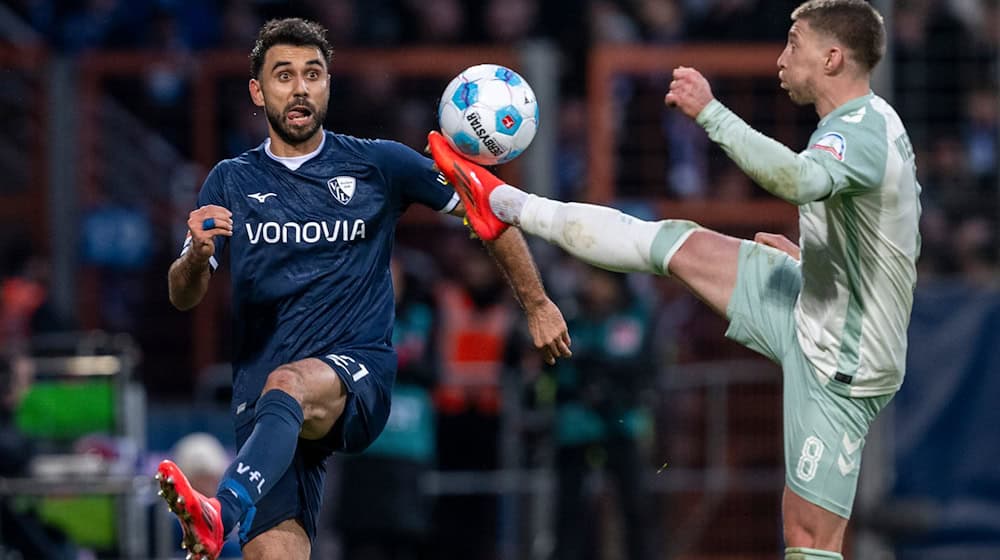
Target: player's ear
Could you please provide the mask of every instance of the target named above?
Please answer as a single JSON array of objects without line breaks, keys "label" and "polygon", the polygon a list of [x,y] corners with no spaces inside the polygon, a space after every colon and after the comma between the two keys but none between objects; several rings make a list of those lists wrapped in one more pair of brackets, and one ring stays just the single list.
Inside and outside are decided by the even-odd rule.
[{"label": "player's ear", "polygon": [[250,96],[254,104],[259,107],[263,107],[265,104],[260,82],[256,78],[251,78],[248,85]]},{"label": "player's ear", "polygon": [[830,46],[827,50],[824,60],[824,67],[825,73],[829,75],[838,73],[843,70],[846,61],[844,57],[844,52],[839,46]]}]

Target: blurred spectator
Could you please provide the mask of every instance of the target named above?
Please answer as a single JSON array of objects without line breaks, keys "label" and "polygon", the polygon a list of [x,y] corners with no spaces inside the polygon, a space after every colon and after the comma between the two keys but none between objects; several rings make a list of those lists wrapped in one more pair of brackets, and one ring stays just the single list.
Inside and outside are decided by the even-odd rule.
[{"label": "blurred spectator", "polygon": [[402,4],[410,0],[306,0],[300,4],[306,9],[291,7],[281,10],[281,16],[294,17],[306,17],[318,21],[328,29],[330,41],[335,50],[350,46],[368,46],[382,48],[398,44],[405,29],[410,31],[403,16],[406,11]]},{"label": "blurred spectator", "polygon": [[14,415],[32,383],[34,375],[34,368],[30,360],[18,354],[2,354],[0,358],[0,477],[27,477],[29,464],[35,453],[35,446],[31,439],[19,431],[14,422]]},{"label": "blurred spectator", "polygon": [[121,0],[90,0],[71,7],[56,2],[56,14],[50,32],[57,46],[67,51],[72,52],[104,47],[123,47],[133,45],[144,33],[145,27],[142,23],[144,3],[132,3]]},{"label": "blurred spectator", "polygon": [[433,500],[423,492],[422,479],[433,467],[436,451],[435,423],[431,392],[438,376],[437,350],[435,344],[437,313],[435,304],[419,271],[426,275],[428,268],[427,257],[414,253],[401,254],[398,249],[392,260],[392,273],[396,304],[396,320],[393,332],[393,344],[397,351],[399,363],[392,399],[393,405],[385,430],[364,453],[354,456],[344,455],[340,477],[341,486],[334,521],[342,536],[344,557],[353,560],[407,560],[419,558],[430,534]]},{"label": "blurred spectator", "polygon": [[487,0],[483,16],[483,24],[484,37],[489,41],[497,44],[514,46],[530,37],[535,33],[538,19],[538,0]]},{"label": "blurred spectator", "polygon": [[[436,290],[441,312],[439,347],[442,365],[440,383],[435,393],[435,403],[438,411],[439,465],[440,470],[490,471],[499,467],[498,447],[500,400],[500,376],[515,316],[505,284],[495,263],[482,247],[465,238],[464,232],[449,239],[443,260],[453,267],[448,273],[455,280],[441,282]],[[438,501],[435,524],[439,531],[435,536],[435,558],[450,560],[493,558],[496,553],[497,500],[493,495],[445,496]]]},{"label": "blurred spectator", "polygon": [[691,21],[691,35],[700,39],[715,41],[735,41],[752,39],[756,30],[753,25],[748,25],[748,22],[754,20],[754,12],[758,8],[756,0],[716,0],[702,4],[705,8],[695,12],[696,18]]},{"label": "blurred spectator", "polygon": [[690,38],[702,42],[770,41],[783,40],[787,34],[790,12],[803,1],[800,0],[682,0],[686,23],[686,35]]},{"label": "blurred spectator", "polygon": [[331,109],[327,119],[327,127],[338,132],[364,138],[389,138],[421,151],[426,145],[427,131],[437,128],[436,113],[436,98],[425,95],[427,91],[438,91],[440,80],[415,80],[408,76],[401,76],[390,67],[376,61],[349,73],[337,73],[336,57],[334,63],[333,90],[331,94]]},{"label": "blurred spectator", "polygon": [[[683,199],[702,199],[713,194],[709,191],[715,187],[707,182],[709,143],[707,137],[698,125],[677,111],[665,109],[661,107],[660,111],[663,135],[668,147],[668,154],[664,176],[669,196]],[[666,84],[660,84],[660,89],[666,91]]]},{"label": "blurred spectator", "polygon": [[547,0],[539,3],[539,28],[544,31],[546,37],[555,41],[561,53],[559,84],[561,95],[581,96],[584,92],[587,72],[587,53],[590,43],[588,28],[589,10],[582,9],[581,3],[573,0]]},{"label": "blurred spectator", "polygon": [[189,0],[158,0],[149,3],[159,7],[154,12],[153,26],[162,25],[163,13],[168,13],[175,29],[171,29],[169,34],[175,38],[178,43],[183,44],[186,49],[199,50],[218,46],[222,18],[219,1]]},{"label": "blurred spectator", "polygon": [[401,12],[398,6],[400,0],[356,0],[356,8],[361,26],[361,39],[366,46],[381,47],[398,44],[407,22],[401,19]]},{"label": "blurred spectator", "polygon": [[966,281],[973,286],[982,289],[995,289],[1000,288],[1000,270],[998,263],[997,240],[995,222],[981,216],[973,216],[965,219],[961,222],[952,234],[952,241],[959,272]]},{"label": "blurred spectator", "polygon": [[618,502],[622,513],[621,526],[625,532],[626,558],[651,558],[648,529],[649,499],[641,484],[646,472],[643,445],[652,436],[650,418],[642,400],[658,370],[652,344],[653,327],[647,306],[630,290],[625,276],[595,268],[588,268],[581,289],[581,313],[567,322],[573,337],[574,359],[560,363],[557,369],[557,401],[556,426],[558,486],[556,559],[561,560],[591,558],[588,552],[600,548],[590,537],[607,532],[593,526],[593,508],[587,504],[588,475],[595,471],[607,471],[616,482]]},{"label": "blurred spectator", "polygon": [[633,19],[618,2],[611,0],[593,0],[589,5],[589,15],[590,37],[591,43],[596,45],[605,44],[636,43],[639,38],[639,28]]},{"label": "blurred spectator", "polygon": [[215,436],[207,433],[197,432],[183,437],[175,445],[171,455],[179,466],[183,469],[193,487],[200,492],[207,495],[214,493],[218,486],[221,476],[229,462],[229,457],[222,445]]},{"label": "blurred spectator", "polygon": [[218,47],[224,49],[239,49],[244,50],[253,45],[256,39],[257,32],[263,23],[259,15],[250,4],[240,1],[232,1],[227,4],[222,13],[220,37]]},{"label": "blurred spectator", "polygon": [[246,49],[248,45],[252,45],[257,38],[257,31],[263,23],[260,16],[249,3],[238,2],[228,2],[222,12],[222,20],[218,48],[223,49]]},{"label": "blurred spectator", "polygon": [[[34,372],[32,362],[19,354],[0,355],[0,477],[25,477],[29,475],[29,466],[36,453],[34,444],[15,424],[14,416],[18,406],[32,383]],[[77,558],[75,549],[61,532],[43,523],[32,508],[22,500],[13,500],[0,495],[0,558],[26,558],[49,560],[73,560]]]},{"label": "blurred spectator", "polygon": [[460,0],[403,0],[402,20],[410,24],[403,27],[406,31],[402,38],[404,42],[433,45],[452,44],[466,42],[468,19],[465,7]]},{"label": "blurred spectator", "polygon": [[922,197],[933,204],[939,205],[950,219],[956,219],[976,209],[978,205],[984,202],[975,196],[975,182],[966,160],[966,153],[961,141],[957,137],[950,135],[943,135],[936,138],[929,144],[930,151],[921,159],[922,165],[918,168],[919,178],[923,190]]},{"label": "blurred spectator", "polygon": [[92,294],[99,299],[102,319],[100,327],[113,331],[133,331],[142,319],[133,312],[145,299],[145,293],[149,286],[140,280],[152,256],[153,228],[146,210],[115,202],[104,200],[84,215],[81,220],[80,243],[80,257],[83,264],[93,266],[98,270],[112,273],[103,276],[99,294]]},{"label": "blurred spectator", "polygon": [[[653,318],[654,361],[659,365],[658,374],[661,378],[675,373],[669,369],[679,363],[692,361],[693,340],[695,333],[693,327],[706,307],[687,291],[679,282],[659,280],[655,284],[656,291]],[[702,464],[702,428],[707,414],[699,390],[683,391],[658,391],[657,395],[663,403],[656,407],[656,426],[670,437],[657,437],[652,456],[658,458],[669,458],[670,465],[694,466]]]},{"label": "blurred spectator", "polygon": [[582,97],[568,97],[563,99],[559,107],[559,126],[556,156],[557,160],[556,170],[557,174],[555,196],[561,200],[582,200],[584,190],[587,186],[587,134],[589,127],[586,102]]},{"label": "blurred spectator", "polygon": [[331,44],[336,48],[353,45],[358,41],[361,31],[355,0],[314,0],[306,3],[313,19],[327,28]]},{"label": "blurred spectator", "polygon": [[912,141],[918,150],[934,141],[940,134],[952,134],[955,123],[959,122],[962,84],[967,83],[963,64],[959,63],[969,52],[966,30],[944,3],[931,0],[896,0],[891,39],[894,43],[893,78],[895,107],[905,123]]},{"label": "blurred spectator", "polygon": [[968,167],[979,183],[981,188],[985,187],[987,196],[996,189],[1000,164],[1000,148],[997,143],[1000,136],[1000,93],[995,87],[979,86],[971,89],[966,95],[963,140],[967,154]]},{"label": "blurred spectator", "polygon": [[1000,69],[997,64],[997,56],[1000,49],[1000,3],[996,0],[950,0],[949,7],[956,16],[961,19],[968,34],[969,50],[962,53],[962,59],[956,61],[969,69],[962,74],[970,81],[985,80],[997,84],[1000,79]]},{"label": "blurred spectator", "polygon": [[920,220],[921,244],[921,255],[917,263],[918,281],[920,285],[925,286],[940,279],[951,272],[952,254],[950,246],[951,240],[950,226],[945,212],[939,206],[924,203],[922,207],[922,212]]},{"label": "blurred spectator", "polygon": [[50,302],[48,294],[50,267],[46,258],[34,252],[29,236],[17,234],[7,239],[0,251],[0,345],[9,348],[13,344],[24,342],[34,334],[70,329],[71,324]]},{"label": "blurred spectator", "polygon": [[141,45],[150,51],[169,54],[169,60],[153,62],[142,76],[143,81],[141,98],[126,101],[134,106],[141,116],[175,147],[187,146],[190,139],[190,124],[186,118],[190,112],[185,110],[190,102],[190,82],[192,41],[185,36],[182,29],[183,21],[175,14],[163,8],[154,12],[148,34]]},{"label": "blurred spectator", "polygon": [[676,43],[684,37],[684,12],[682,3],[677,0],[634,0],[637,7],[638,19],[643,38],[650,43],[663,45]]}]

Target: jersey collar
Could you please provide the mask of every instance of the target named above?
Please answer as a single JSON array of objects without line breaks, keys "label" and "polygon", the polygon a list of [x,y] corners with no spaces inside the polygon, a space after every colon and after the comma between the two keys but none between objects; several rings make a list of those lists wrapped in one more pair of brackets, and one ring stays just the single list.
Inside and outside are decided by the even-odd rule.
[{"label": "jersey collar", "polygon": [[821,120],[819,126],[823,126],[828,122],[833,119],[859,109],[868,103],[874,96],[874,91],[869,91],[868,93],[859,97],[849,100],[832,111]]},{"label": "jersey collar", "polygon": [[277,162],[280,163],[289,169],[295,171],[305,163],[318,155],[323,149],[325,145],[326,135],[325,130],[321,129],[321,143],[315,150],[307,154],[296,156],[285,157],[275,155],[270,149],[271,142],[270,138],[266,138],[264,142],[264,150],[268,157]]}]

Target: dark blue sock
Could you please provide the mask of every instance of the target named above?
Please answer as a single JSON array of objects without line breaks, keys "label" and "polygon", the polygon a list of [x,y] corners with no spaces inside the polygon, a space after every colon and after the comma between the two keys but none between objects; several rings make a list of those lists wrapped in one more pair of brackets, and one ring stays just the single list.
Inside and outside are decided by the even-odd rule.
[{"label": "dark blue sock", "polygon": [[284,474],[292,462],[303,421],[303,410],[293,397],[281,390],[270,390],[262,395],[256,405],[254,429],[221,479],[217,496],[220,502],[224,534],[228,535],[235,525],[242,520],[241,531],[248,530],[255,512],[254,506]]}]

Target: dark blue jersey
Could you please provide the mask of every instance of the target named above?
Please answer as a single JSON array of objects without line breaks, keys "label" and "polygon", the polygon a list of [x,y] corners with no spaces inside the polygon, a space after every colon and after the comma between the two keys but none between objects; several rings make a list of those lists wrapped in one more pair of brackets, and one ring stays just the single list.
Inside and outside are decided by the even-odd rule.
[{"label": "dark blue jersey", "polygon": [[199,206],[215,204],[233,212],[234,232],[232,237],[216,236],[216,255],[222,255],[228,244],[232,283],[234,407],[257,399],[269,373],[278,365],[350,348],[391,349],[394,302],[389,265],[396,223],[410,203],[417,202],[439,211],[453,209],[456,196],[428,159],[402,144],[381,140],[364,140],[327,132],[318,154],[293,171],[269,155],[264,144],[233,159],[221,161],[209,174],[199,195]]}]

